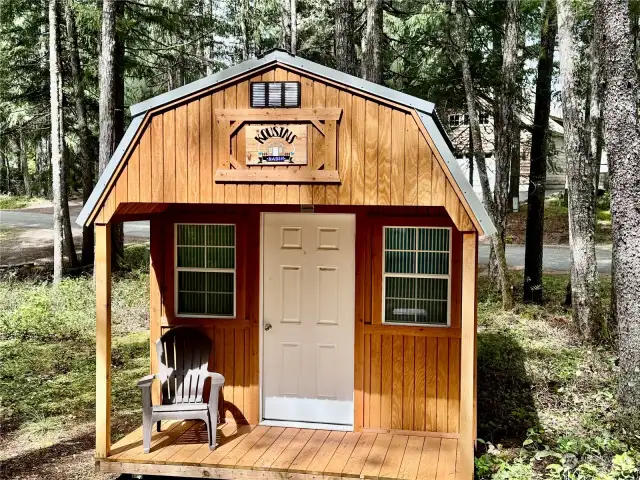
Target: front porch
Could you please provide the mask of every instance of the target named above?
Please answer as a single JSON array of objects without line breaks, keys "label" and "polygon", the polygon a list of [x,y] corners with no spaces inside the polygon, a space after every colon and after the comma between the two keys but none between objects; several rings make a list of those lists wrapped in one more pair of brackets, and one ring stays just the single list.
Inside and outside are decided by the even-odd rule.
[{"label": "front porch", "polygon": [[101,472],[212,478],[279,479],[334,479],[343,477],[377,479],[456,480],[459,458],[458,439],[409,434],[365,432],[352,432],[243,425],[228,421],[218,427],[216,451],[211,452],[208,447],[206,430],[202,422],[164,422],[162,431],[154,434],[149,455],[142,452],[142,428],[137,429],[113,445],[109,457],[98,460]]}]

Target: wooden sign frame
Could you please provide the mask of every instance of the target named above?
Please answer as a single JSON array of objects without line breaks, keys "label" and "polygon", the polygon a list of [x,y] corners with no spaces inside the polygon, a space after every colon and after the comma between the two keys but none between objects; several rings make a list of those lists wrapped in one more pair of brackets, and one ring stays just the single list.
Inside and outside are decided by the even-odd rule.
[{"label": "wooden sign frame", "polygon": [[[247,108],[243,109],[217,109],[215,113],[217,136],[216,163],[219,167],[216,173],[215,182],[220,183],[286,183],[299,184],[310,183],[333,184],[340,183],[337,167],[337,124],[342,114],[342,108]],[[246,124],[295,125],[305,125],[312,124],[324,138],[324,158],[322,162],[315,161],[315,170],[307,164],[275,162],[267,164],[263,163],[247,164],[246,159],[238,160],[230,157],[231,138]],[[267,169],[256,169],[265,165],[271,167]]]}]

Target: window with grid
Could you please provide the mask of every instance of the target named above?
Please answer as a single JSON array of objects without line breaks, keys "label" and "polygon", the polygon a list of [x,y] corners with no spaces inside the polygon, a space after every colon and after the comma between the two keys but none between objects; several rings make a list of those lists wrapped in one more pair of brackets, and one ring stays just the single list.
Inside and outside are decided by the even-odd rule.
[{"label": "window with grid", "polygon": [[383,286],[383,322],[401,324],[448,325],[449,321],[451,231],[447,228],[417,227],[384,227]]},{"label": "window with grid", "polygon": [[176,231],[176,306],[178,315],[191,316],[235,317],[235,270],[236,266],[235,243],[235,225],[223,224],[177,224]]}]

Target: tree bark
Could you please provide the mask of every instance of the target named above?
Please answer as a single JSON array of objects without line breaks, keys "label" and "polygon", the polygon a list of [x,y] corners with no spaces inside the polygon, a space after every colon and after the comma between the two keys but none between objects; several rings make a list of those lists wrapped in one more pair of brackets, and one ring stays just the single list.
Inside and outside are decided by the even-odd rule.
[{"label": "tree bark", "polygon": [[343,72],[353,75],[357,75],[357,67],[354,36],[354,13],[353,0],[336,0],[335,7],[335,23],[334,38],[335,48],[336,68]]},{"label": "tree bark", "polygon": [[[211,76],[214,72],[213,58],[214,56],[214,47],[216,39],[213,31],[208,37],[209,38],[204,39],[205,43],[205,48],[204,52],[205,56],[208,60],[206,66],[206,74]],[[206,0],[205,5],[205,14],[209,17],[209,21],[213,22],[215,17],[215,0]],[[243,0],[243,4],[244,4],[246,0]]]},{"label": "tree bark", "polygon": [[[115,65],[114,96],[115,102],[114,125],[114,142],[110,156],[112,155],[124,134],[125,84],[124,80],[125,60],[125,41],[123,33],[117,29],[118,18],[122,18],[124,11],[124,2],[116,2],[115,37],[114,61]],[[124,255],[124,232],[122,222],[112,223],[112,255],[115,260],[114,264],[115,268],[119,268]]]},{"label": "tree bark", "polygon": [[590,84],[589,89],[590,94],[589,103],[589,114],[591,131],[590,134],[590,154],[593,156],[591,161],[595,168],[595,178],[594,183],[597,197],[604,141],[603,135],[602,106],[604,91],[604,84],[602,76],[601,54],[602,40],[602,32],[594,21],[592,42],[590,50],[591,68]]},{"label": "tree bark", "polygon": [[297,51],[297,0],[290,0],[290,17],[291,35],[290,33],[291,39],[290,50],[292,55],[296,55]]},{"label": "tree bark", "polygon": [[540,43],[537,72],[533,129],[531,137],[530,168],[530,179],[528,193],[524,275],[524,301],[541,304],[543,300],[543,283],[542,279],[543,261],[544,214],[548,148],[549,136],[549,121],[552,93],[551,86],[553,70],[553,61],[557,29],[556,0],[546,0],[541,26]]},{"label": "tree bark", "polygon": [[28,168],[28,163],[23,133],[22,128],[19,131],[19,155],[24,187],[26,197],[32,197],[31,180]]},{"label": "tree bark", "polygon": [[382,4],[382,0],[366,0],[366,24],[365,33],[363,38],[362,61],[362,78],[369,81],[380,84],[382,83],[382,27],[383,15]]},{"label": "tree bark", "polygon": [[599,279],[595,251],[595,190],[594,186],[595,170],[590,153],[590,135],[589,120],[585,110],[586,102],[580,93],[584,91],[579,79],[580,47],[576,22],[576,15],[572,0],[558,0],[558,24],[560,72],[567,166],[570,247],[572,259],[571,266],[571,279],[573,318],[577,328],[584,339],[594,341],[599,340],[603,330],[603,318],[599,290]]},{"label": "tree bark", "polygon": [[635,60],[629,26],[629,3],[625,0],[599,0],[596,4],[596,23],[602,32],[602,71],[605,83],[603,104],[605,141],[611,179],[611,195],[613,246],[612,270],[616,296],[615,304],[618,327],[618,340],[620,373],[618,390],[619,418],[627,427],[640,430],[640,296],[640,212],[640,184],[636,178],[640,169],[640,132],[638,128],[638,79],[635,73]]},{"label": "tree bark", "polygon": [[[83,74],[79,54],[75,18],[72,6],[72,0],[65,0],[65,15],[69,56],[73,84],[78,136],[78,146],[77,151],[82,171],[82,187],[83,205],[87,202],[93,187],[93,165],[90,152],[90,135],[87,123],[87,116],[86,112]],[[85,265],[93,263],[94,253],[94,232],[92,226],[84,226],[82,237],[82,263]]]},{"label": "tree bark", "polygon": [[59,85],[61,81],[60,64],[58,56],[58,33],[57,0],[49,0],[49,54],[50,88],[51,132],[51,150],[53,206],[53,212],[54,268],[53,281],[55,285],[61,281],[63,272],[63,240],[62,205],[64,182],[63,174],[64,170],[62,165],[63,159],[63,148],[61,144],[60,125],[60,117],[62,113],[62,107],[59,103]]},{"label": "tree bark", "polygon": [[280,45],[282,49],[287,50],[289,49],[291,40],[290,33],[290,22],[291,18],[290,5],[290,0],[280,0],[281,10],[281,32]]},{"label": "tree bark", "polygon": [[466,17],[456,4],[456,0],[452,0],[451,12],[454,17],[454,35],[457,53],[462,71],[463,80],[472,139],[474,158],[478,169],[478,173],[483,194],[483,201],[498,231],[497,235],[491,236],[491,244],[497,257],[498,269],[501,282],[501,290],[504,309],[511,309],[513,305],[513,299],[510,286],[506,261],[504,240],[500,233],[499,226],[499,212],[495,200],[492,196],[489,182],[480,126],[477,111],[477,101],[467,52],[469,51]]},{"label": "tree bark", "polygon": [[241,38],[242,46],[242,61],[249,59],[250,55],[250,18],[249,20],[250,11],[249,0],[242,0],[241,9],[241,21],[240,21],[242,40]]},{"label": "tree bark", "polygon": [[116,13],[115,0],[104,0],[103,5],[101,42],[102,48],[100,57],[99,78],[99,175],[103,172],[110,159],[115,147],[115,100],[114,96],[115,84],[115,73]]}]

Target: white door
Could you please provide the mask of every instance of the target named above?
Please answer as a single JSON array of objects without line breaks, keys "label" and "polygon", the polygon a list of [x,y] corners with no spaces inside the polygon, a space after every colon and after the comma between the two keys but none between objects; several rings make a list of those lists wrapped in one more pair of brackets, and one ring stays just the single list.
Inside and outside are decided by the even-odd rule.
[{"label": "white door", "polygon": [[263,221],[263,420],[353,425],[355,297],[355,216],[346,214],[265,213]]}]

